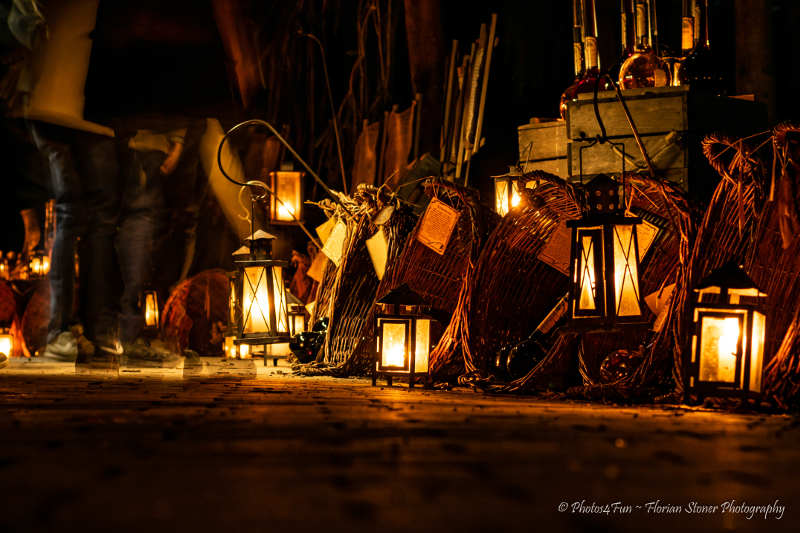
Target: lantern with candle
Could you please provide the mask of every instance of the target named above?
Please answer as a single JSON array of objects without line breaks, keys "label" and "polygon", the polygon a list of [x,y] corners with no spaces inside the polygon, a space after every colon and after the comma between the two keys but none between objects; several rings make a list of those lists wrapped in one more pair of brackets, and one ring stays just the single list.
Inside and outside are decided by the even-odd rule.
[{"label": "lantern with candle", "polygon": [[290,335],[293,337],[307,330],[307,323],[306,325],[307,316],[304,304],[295,296],[291,292],[287,291],[287,297],[289,320]]},{"label": "lantern with candle", "polygon": [[33,252],[29,260],[29,269],[31,278],[42,278],[47,276],[50,269],[49,256],[43,251],[39,250]]},{"label": "lantern with candle", "polygon": [[247,245],[234,252],[233,256],[237,271],[231,278],[230,311],[236,336],[233,342],[239,349],[239,357],[245,352],[252,353],[254,346],[262,346],[265,354],[267,345],[288,342],[290,330],[286,291],[283,276],[283,268],[288,266],[288,262],[271,259],[271,242],[276,237],[262,230],[257,230],[246,239]]},{"label": "lantern with candle", "polygon": [[373,386],[379,376],[385,377],[390,386],[394,377],[408,377],[409,387],[413,388],[417,376],[423,376],[427,381],[429,377],[429,355],[432,345],[432,325],[434,321],[430,314],[430,309],[421,296],[404,284],[390,292],[377,302],[379,310],[376,323],[377,339],[375,369],[373,373]]},{"label": "lantern with candle", "polygon": [[142,294],[142,300],[141,305],[144,322],[143,333],[154,334],[159,331],[160,317],[158,295],[156,290],[144,290]]},{"label": "lantern with candle", "polygon": [[12,358],[14,350],[15,347],[14,336],[10,328],[6,327],[0,327],[0,354],[4,354],[8,358]]},{"label": "lantern with candle", "polygon": [[493,177],[494,181],[495,197],[495,210],[501,216],[505,216],[508,212],[517,207],[521,204],[523,199],[520,191],[525,188],[525,181],[522,173],[517,167],[511,167],[508,173]]},{"label": "lantern with candle", "polygon": [[572,230],[572,244],[570,268],[571,288],[569,298],[569,310],[572,327],[576,329],[611,328],[621,324],[643,323],[644,307],[639,288],[639,258],[636,227],[642,221],[637,217],[625,216],[620,207],[619,186],[615,180],[605,175],[598,175],[585,186],[587,209],[580,220],[567,221]]},{"label": "lantern with candle", "polygon": [[693,329],[691,350],[685,364],[687,382],[686,395],[739,397],[756,396],[761,393],[766,325],[766,319],[764,311],[767,295],[760,290],[740,265],[731,261],[710,274],[700,282],[695,290],[695,298],[693,310]]},{"label": "lantern with candle", "polygon": [[303,220],[303,180],[305,173],[291,170],[283,170],[270,172],[270,188],[272,192],[270,199],[270,212],[271,222],[277,224],[291,224]]}]

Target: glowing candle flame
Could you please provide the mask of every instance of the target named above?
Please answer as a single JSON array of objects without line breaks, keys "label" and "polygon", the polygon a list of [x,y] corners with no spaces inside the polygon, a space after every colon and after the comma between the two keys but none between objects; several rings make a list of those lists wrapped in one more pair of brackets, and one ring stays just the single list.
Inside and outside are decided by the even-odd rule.
[{"label": "glowing candle flame", "polygon": [[8,334],[0,334],[0,352],[10,357],[11,357],[13,349],[13,339],[12,335]]}]

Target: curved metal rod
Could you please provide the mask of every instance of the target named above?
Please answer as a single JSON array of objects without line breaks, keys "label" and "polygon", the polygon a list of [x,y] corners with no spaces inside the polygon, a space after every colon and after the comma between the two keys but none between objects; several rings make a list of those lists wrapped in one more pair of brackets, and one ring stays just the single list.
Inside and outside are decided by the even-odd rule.
[{"label": "curved metal rod", "polygon": [[332,121],[337,149],[340,166],[340,169],[344,193],[347,194],[347,186],[343,155],[338,124],[337,111],[334,102],[328,74],[327,65],[324,48],[320,40],[313,34],[304,32],[302,29],[298,29],[298,34],[308,38],[315,42],[318,46],[320,51],[328,96],[332,114]]},{"label": "curved metal rod", "polygon": [[323,189],[348,215],[352,216],[352,214],[337,196],[292,147],[278,132],[269,122],[261,119],[251,119],[235,125],[226,132],[218,147],[217,159],[218,167],[225,178],[232,183],[242,187],[253,187],[252,182],[240,182],[232,178],[225,170],[222,164],[222,150],[225,143],[230,135],[242,128],[253,125],[258,125],[266,127],[305,169]]}]

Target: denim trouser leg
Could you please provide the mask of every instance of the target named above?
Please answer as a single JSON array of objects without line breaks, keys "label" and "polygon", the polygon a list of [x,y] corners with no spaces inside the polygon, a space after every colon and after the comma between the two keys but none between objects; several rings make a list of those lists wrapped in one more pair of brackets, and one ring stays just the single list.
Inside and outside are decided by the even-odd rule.
[{"label": "denim trouser leg", "polygon": [[123,283],[123,291],[120,303],[120,340],[124,343],[130,343],[140,335],[144,325],[140,297],[151,277],[153,251],[156,233],[159,229],[164,207],[162,177],[159,168],[166,156],[160,152],[144,152],[128,151],[125,161],[124,178],[122,198],[122,215],[116,243]]},{"label": "denim trouser leg", "polygon": [[76,156],[73,146],[60,130],[38,123],[32,125],[32,135],[39,151],[46,159],[49,165],[52,190],[55,201],[56,232],[52,249],[51,266],[49,275],[50,293],[50,319],[48,327],[48,343],[74,322],[75,279],[74,262],[76,238],[81,235],[84,226],[83,213],[84,209],[82,185],[76,164]]},{"label": "denim trouser leg", "polygon": [[116,339],[118,300],[117,281],[119,277],[114,245],[120,209],[120,169],[117,158],[116,141],[110,138],[94,136],[85,138],[80,147],[81,161],[80,167],[83,173],[88,219],[88,225],[81,249],[81,280],[84,285],[82,307],[86,336],[92,341],[108,344]]}]

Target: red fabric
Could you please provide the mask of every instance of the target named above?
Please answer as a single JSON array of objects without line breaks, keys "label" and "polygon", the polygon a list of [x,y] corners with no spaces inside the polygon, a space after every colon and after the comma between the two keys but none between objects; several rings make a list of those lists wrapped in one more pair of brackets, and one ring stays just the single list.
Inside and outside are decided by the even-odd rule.
[{"label": "red fabric", "polygon": [[227,322],[228,304],[228,278],[224,271],[216,269],[202,272],[178,285],[173,291],[166,303],[163,312],[163,332],[168,341],[176,342],[180,349],[190,348],[203,355],[221,354],[221,339],[214,329],[215,324],[224,326]]}]

